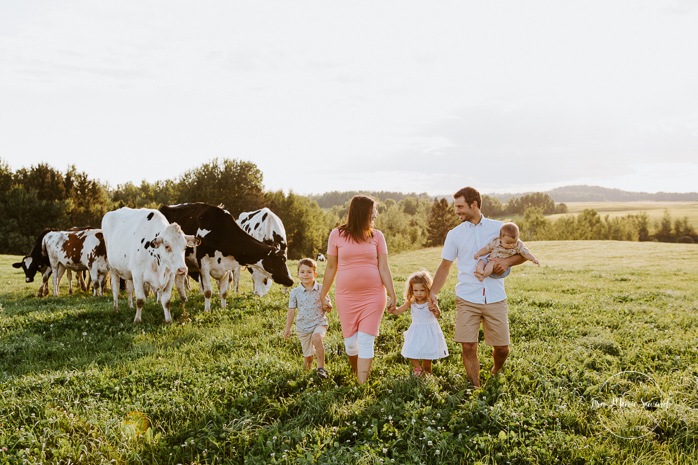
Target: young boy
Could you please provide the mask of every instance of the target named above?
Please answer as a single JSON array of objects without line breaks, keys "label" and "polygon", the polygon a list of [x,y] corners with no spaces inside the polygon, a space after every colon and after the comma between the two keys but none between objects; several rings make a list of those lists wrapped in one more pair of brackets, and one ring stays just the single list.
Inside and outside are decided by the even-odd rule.
[{"label": "young boy", "polygon": [[324,379],[329,376],[325,368],[325,351],[323,342],[328,326],[328,322],[320,297],[321,285],[314,280],[317,276],[317,263],[309,258],[302,258],[298,264],[298,277],[301,284],[297,287],[291,290],[289,297],[289,307],[284,335],[285,340],[289,338],[295,315],[295,310],[298,309],[298,316],[296,320],[296,328],[302,347],[305,370],[309,370],[312,365],[314,353],[317,358],[317,375]]},{"label": "young boy", "polygon": [[[492,240],[484,247],[475,254],[474,258],[477,259],[485,255],[489,254],[488,258],[481,259],[477,264],[474,274],[480,282],[492,274],[494,263],[488,260],[494,258],[507,258],[519,254],[526,259],[540,266],[539,261],[531,253],[519,238],[519,231],[518,227],[515,223],[509,222],[503,224],[500,230],[499,237]],[[501,275],[492,276],[492,278],[505,278],[510,270],[509,268],[506,272]]]}]

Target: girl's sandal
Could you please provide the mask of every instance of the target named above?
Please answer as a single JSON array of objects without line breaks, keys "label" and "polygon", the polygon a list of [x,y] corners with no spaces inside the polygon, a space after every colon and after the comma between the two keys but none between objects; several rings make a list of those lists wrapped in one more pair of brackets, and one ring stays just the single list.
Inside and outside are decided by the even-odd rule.
[{"label": "girl's sandal", "polygon": [[414,368],[412,372],[412,375],[416,377],[420,377],[422,373],[422,369],[420,368]]}]

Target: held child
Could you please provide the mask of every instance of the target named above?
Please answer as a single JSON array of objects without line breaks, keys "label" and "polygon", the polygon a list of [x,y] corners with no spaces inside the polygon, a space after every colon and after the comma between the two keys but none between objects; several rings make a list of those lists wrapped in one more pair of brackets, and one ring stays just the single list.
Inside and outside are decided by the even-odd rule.
[{"label": "held child", "polygon": [[486,277],[490,276],[497,279],[506,277],[509,273],[510,269],[500,275],[492,275],[494,264],[490,259],[497,258],[507,258],[519,254],[526,259],[540,266],[540,263],[519,238],[519,231],[518,226],[514,223],[509,222],[502,225],[499,236],[491,241],[484,247],[475,254],[474,258],[477,259],[489,254],[488,258],[480,259],[476,266],[474,274],[479,281],[483,281]]},{"label": "held child", "polygon": [[413,375],[420,376],[423,372],[432,373],[432,361],[449,355],[445,339],[437,319],[440,315],[440,311],[437,305],[430,302],[429,297],[433,280],[427,271],[418,271],[409,276],[405,288],[405,303],[390,313],[397,315],[403,313],[407,308],[411,308],[412,323],[404,335],[404,342],[401,354],[410,360],[413,367]]},{"label": "held child", "polygon": [[301,342],[304,359],[304,367],[307,371],[312,367],[313,357],[316,356],[318,365],[317,372],[318,376],[324,379],[329,376],[325,368],[325,351],[323,342],[328,326],[328,321],[320,299],[321,285],[314,280],[317,276],[317,265],[315,261],[309,258],[302,258],[298,264],[298,277],[301,284],[297,287],[291,290],[289,297],[289,307],[284,335],[285,340],[289,338],[296,311],[298,308],[298,315],[296,321],[296,329]]}]

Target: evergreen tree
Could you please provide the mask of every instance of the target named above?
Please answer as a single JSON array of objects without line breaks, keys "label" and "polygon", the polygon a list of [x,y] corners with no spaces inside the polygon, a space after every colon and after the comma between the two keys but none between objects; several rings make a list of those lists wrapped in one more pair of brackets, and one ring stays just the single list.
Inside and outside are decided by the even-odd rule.
[{"label": "evergreen tree", "polygon": [[435,199],[433,203],[429,214],[427,226],[427,246],[438,246],[443,245],[448,231],[453,228],[458,224],[458,218],[455,214],[453,207],[448,202],[445,198],[439,199]]}]

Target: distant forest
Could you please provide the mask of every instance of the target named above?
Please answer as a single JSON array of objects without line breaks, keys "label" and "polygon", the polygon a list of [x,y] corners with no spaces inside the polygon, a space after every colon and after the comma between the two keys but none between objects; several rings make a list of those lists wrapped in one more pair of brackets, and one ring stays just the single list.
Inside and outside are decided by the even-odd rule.
[{"label": "distant forest", "polygon": [[[143,181],[138,185],[129,182],[113,188],[93,179],[73,166],[62,172],[44,163],[13,171],[0,158],[0,254],[27,255],[34,245],[35,239],[45,228],[66,229],[76,226],[100,227],[103,214],[124,206],[135,208],[158,208],[164,204],[200,202],[224,206],[235,218],[242,212],[269,206],[282,220],[287,233],[289,258],[311,257],[326,250],[329,231],[344,221],[350,199],[357,193],[367,194],[378,200],[377,228],[384,232],[391,252],[396,252],[442,245],[447,232],[458,223],[450,196],[433,197],[425,193],[373,192],[331,192],[319,195],[306,196],[280,191],[264,191],[263,174],[253,162],[218,158],[186,172],[176,179],[152,182]],[[537,192],[508,196],[483,195],[482,211],[486,216],[514,221],[519,225],[523,240],[602,239],[639,241],[698,242],[698,236],[687,218],[672,218],[667,211],[661,220],[653,221],[644,213],[613,218],[601,217],[597,211],[589,209],[577,215],[567,215],[567,206],[560,198],[580,199],[597,201],[617,199],[624,191],[584,186],[570,186],[545,193]],[[666,200],[696,200],[698,194],[666,194]],[[624,196],[625,200],[650,199],[638,193],[639,197]],[[546,216],[553,214],[562,215],[553,220]],[[566,191],[571,197],[560,197]]]}]

